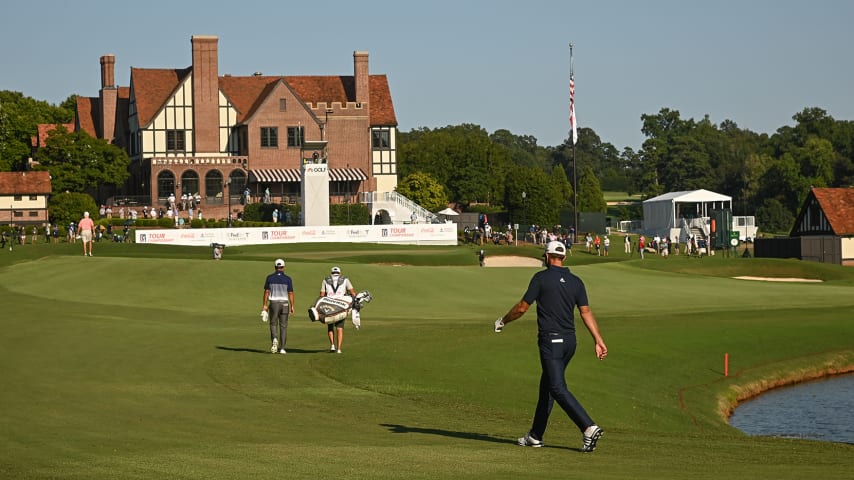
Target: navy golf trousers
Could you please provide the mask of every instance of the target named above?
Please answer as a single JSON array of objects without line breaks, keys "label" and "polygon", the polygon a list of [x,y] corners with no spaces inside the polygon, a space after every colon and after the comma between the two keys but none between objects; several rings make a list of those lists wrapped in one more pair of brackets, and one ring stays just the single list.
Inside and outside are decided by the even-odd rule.
[{"label": "navy golf trousers", "polygon": [[538,342],[542,372],[539,387],[539,396],[532,426],[530,433],[536,438],[541,440],[545,433],[551,411],[555,400],[582,432],[595,423],[568,389],[565,378],[565,371],[576,350],[576,339],[574,334],[553,334],[544,333],[539,335]]}]

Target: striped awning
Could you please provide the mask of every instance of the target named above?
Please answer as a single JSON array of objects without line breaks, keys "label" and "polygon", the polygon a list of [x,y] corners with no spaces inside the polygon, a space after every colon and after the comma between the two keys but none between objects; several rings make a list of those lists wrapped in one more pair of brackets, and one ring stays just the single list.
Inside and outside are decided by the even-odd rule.
[{"label": "striped awning", "polygon": [[257,183],[299,183],[301,180],[301,175],[299,169],[261,169],[257,170],[250,170],[250,182]]},{"label": "striped awning", "polygon": [[367,176],[361,169],[355,168],[344,168],[334,169],[330,169],[330,181],[362,181],[367,180]]},{"label": "striped awning", "polygon": [[[256,170],[250,170],[250,182],[257,183],[297,183],[301,182],[301,172],[297,169],[260,169]],[[360,169],[356,168],[334,168],[329,170],[329,175],[330,181],[336,182],[351,181],[363,181],[368,179],[367,175]]]}]

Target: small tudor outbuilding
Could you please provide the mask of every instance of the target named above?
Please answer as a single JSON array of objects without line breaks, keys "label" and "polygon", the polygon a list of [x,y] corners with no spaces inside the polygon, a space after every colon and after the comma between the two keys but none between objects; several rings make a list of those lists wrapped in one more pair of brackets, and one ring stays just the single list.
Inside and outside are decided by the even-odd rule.
[{"label": "small tudor outbuilding", "polygon": [[770,258],[791,258],[850,266],[854,265],[854,188],[812,188],[803,203],[789,237],[769,239],[763,238],[756,239],[754,256]]}]

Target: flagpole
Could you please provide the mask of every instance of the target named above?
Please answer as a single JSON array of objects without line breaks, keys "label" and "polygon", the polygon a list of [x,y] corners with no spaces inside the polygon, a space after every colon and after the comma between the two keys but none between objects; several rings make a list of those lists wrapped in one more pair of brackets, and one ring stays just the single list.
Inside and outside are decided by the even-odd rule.
[{"label": "flagpole", "polygon": [[574,219],[574,228],[575,232],[573,242],[577,239],[579,234],[578,225],[578,202],[577,173],[576,146],[575,148],[577,126],[575,125],[576,121],[574,113],[574,76],[573,53],[574,44],[569,42],[570,54],[570,70],[571,96],[570,100],[571,114],[571,130],[573,172],[573,189],[574,203],[573,207]]}]

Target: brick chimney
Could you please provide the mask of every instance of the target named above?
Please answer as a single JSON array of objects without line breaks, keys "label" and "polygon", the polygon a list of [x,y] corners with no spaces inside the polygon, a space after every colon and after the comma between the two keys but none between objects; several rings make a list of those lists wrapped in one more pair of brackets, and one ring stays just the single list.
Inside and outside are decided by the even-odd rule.
[{"label": "brick chimney", "polygon": [[101,88],[99,92],[100,106],[100,124],[95,127],[100,129],[100,133],[101,138],[112,144],[115,136],[115,130],[118,89],[115,82],[115,56],[111,54],[100,56],[101,72]]},{"label": "brick chimney", "polygon": [[219,115],[218,102],[219,98],[218,77],[218,36],[195,35],[191,37],[192,51],[192,72],[194,138],[193,149],[196,154],[215,153],[220,153],[219,136]]},{"label": "brick chimney", "polygon": [[364,51],[354,51],[354,67],[355,89],[356,102],[363,104],[363,109],[367,105],[370,97],[369,81],[368,58],[368,52]]}]

